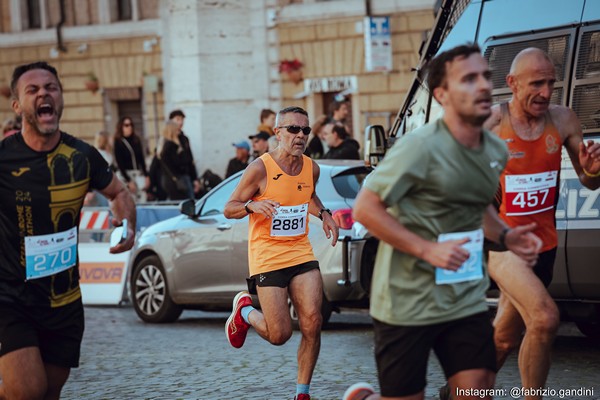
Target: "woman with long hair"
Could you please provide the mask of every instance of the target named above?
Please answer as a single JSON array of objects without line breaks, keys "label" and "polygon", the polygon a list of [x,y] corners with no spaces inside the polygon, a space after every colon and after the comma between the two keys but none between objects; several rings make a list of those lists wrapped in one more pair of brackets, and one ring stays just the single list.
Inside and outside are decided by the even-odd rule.
[{"label": "woman with long hair", "polygon": [[192,180],[189,174],[188,166],[190,162],[179,140],[179,125],[172,121],[168,121],[162,131],[162,136],[157,149],[157,155],[161,163],[162,175],[162,185],[166,192],[170,200],[180,200],[194,198],[194,190]]},{"label": "woman with long hair", "polygon": [[139,200],[144,198],[144,192],[149,186],[142,142],[140,138],[135,131],[133,121],[128,115],[120,118],[117,124],[114,139],[114,150],[115,162],[121,179],[126,183],[128,188],[136,197]]}]

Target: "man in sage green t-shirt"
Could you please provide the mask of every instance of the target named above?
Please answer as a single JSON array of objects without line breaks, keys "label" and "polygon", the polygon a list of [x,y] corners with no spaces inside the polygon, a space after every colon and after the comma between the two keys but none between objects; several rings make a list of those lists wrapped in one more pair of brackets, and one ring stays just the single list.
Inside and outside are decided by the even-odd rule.
[{"label": "man in sage green t-shirt", "polygon": [[[371,293],[371,314],[374,319],[375,351],[381,395],[385,399],[423,399],[428,356],[432,348],[442,365],[452,393],[458,398],[463,397],[463,389],[493,389],[496,365],[492,326],[486,312],[485,293],[489,283],[483,257],[483,237],[505,245],[530,263],[536,262],[540,241],[531,232],[535,224],[510,229],[504,224],[491,204],[508,157],[506,145],[489,131],[483,130],[482,124],[490,115],[492,86],[488,66],[476,45],[463,45],[439,54],[429,65],[428,86],[444,109],[443,117],[408,134],[395,144],[375,171],[368,178],[355,203],[354,217],[381,241],[376,260]],[[379,398],[369,389],[355,385],[346,392],[346,399]]]}]

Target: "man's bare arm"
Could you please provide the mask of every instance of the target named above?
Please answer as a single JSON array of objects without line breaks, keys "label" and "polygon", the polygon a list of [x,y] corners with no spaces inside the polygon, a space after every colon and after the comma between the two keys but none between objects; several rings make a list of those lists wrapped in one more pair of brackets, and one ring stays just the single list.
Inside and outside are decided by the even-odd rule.
[{"label": "man's bare arm", "polygon": [[496,132],[500,125],[501,121],[501,109],[500,105],[494,105],[491,109],[491,114],[489,118],[484,122],[483,127],[485,129]]},{"label": "man's bare arm", "polygon": [[[313,165],[313,185],[314,189],[309,206],[309,212],[313,215],[318,216],[320,211],[325,208],[323,204],[316,193],[316,189],[320,174],[320,168],[316,162],[312,161]],[[320,215],[323,222],[323,229],[327,238],[332,239],[331,243],[334,247],[337,242],[339,234],[339,228],[329,213],[324,212]]]},{"label": "man's bare arm", "polygon": [[[235,219],[240,219],[248,215],[244,205],[254,196],[260,192],[263,182],[266,178],[266,169],[262,161],[259,159],[254,161],[246,168],[238,185],[232,194],[229,200],[225,205],[224,214],[226,218]],[[276,212],[274,209],[280,205],[278,203],[270,200],[265,200],[250,203],[248,207],[252,212],[262,214],[269,218]]]},{"label": "man's bare arm", "polygon": [[584,142],[583,135],[580,122],[575,113],[569,108],[561,106],[551,107],[551,116],[558,129],[566,149],[569,155],[574,169],[582,184],[586,187],[593,190],[600,187],[600,177],[590,177],[589,175],[597,174],[600,170],[600,144],[589,141]]},{"label": "man's bare arm", "polygon": [[359,193],[355,202],[353,213],[354,219],[362,224],[377,238],[389,244],[400,251],[424,260],[434,266],[446,269],[457,270],[469,257],[469,252],[461,247],[469,239],[447,241],[440,243],[429,241],[410,231],[387,211],[387,207],[377,193],[363,187]]}]

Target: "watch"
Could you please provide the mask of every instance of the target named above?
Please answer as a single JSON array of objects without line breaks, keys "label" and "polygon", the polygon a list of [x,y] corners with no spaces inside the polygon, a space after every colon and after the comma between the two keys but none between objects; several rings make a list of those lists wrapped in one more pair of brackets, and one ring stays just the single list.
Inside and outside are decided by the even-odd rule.
[{"label": "watch", "polygon": [[255,213],[250,209],[249,209],[248,205],[254,201],[251,199],[247,201],[244,205],[244,207],[247,213],[250,214]]},{"label": "watch", "polygon": [[322,208],[319,212],[317,216],[319,219],[323,220],[323,219],[322,215],[324,211],[325,212],[329,213],[330,216],[332,216],[332,214],[331,210],[326,208]]}]

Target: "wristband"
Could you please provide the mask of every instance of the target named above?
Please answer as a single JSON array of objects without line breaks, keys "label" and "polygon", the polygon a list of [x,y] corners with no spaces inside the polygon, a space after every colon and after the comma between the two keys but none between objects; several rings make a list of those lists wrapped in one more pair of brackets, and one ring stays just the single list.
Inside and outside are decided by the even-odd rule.
[{"label": "wristband", "polygon": [[587,177],[593,178],[600,177],[600,171],[594,174],[590,173],[584,168],[582,166],[582,169],[584,173]]},{"label": "wristband", "polygon": [[251,199],[247,201],[244,205],[244,207],[247,213],[250,214],[255,213],[250,209],[249,209],[248,205],[254,201]]},{"label": "wristband", "polygon": [[506,248],[506,242],[505,244],[506,235],[510,229],[511,228],[504,228],[501,232],[499,236],[499,244],[505,248]]},{"label": "wristband", "polygon": [[329,213],[330,216],[332,216],[331,210],[324,208],[320,210],[317,216],[319,219],[323,220],[323,215],[322,217],[323,212],[325,212]]}]

